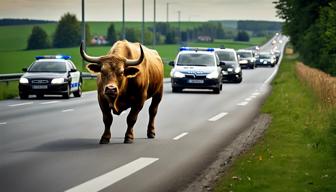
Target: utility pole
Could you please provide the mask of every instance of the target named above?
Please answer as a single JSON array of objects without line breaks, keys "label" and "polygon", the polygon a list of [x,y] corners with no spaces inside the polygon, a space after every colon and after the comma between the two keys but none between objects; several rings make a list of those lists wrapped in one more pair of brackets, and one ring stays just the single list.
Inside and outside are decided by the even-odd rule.
[{"label": "utility pole", "polygon": [[144,35],[145,24],[145,20],[144,22],[145,18],[145,7],[144,3],[145,5],[145,0],[142,0],[142,28],[141,39],[141,43],[144,44],[144,39],[145,33]]},{"label": "utility pole", "polygon": [[[82,35],[81,39],[83,43],[83,49],[86,50],[86,33],[85,18],[85,4],[84,0],[81,1],[82,9],[82,21],[81,25]],[[82,60],[82,72],[85,67],[85,63],[83,59]]]},{"label": "utility pole", "polygon": [[123,40],[126,39],[125,28],[125,0],[122,0],[122,38]]},{"label": "utility pole", "polygon": [[156,44],[156,0],[154,0],[154,15],[153,30],[153,48]]},{"label": "utility pole", "polygon": [[181,12],[179,9],[178,14],[178,33],[179,41],[178,39],[179,43],[180,45],[181,43],[181,23],[180,25],[181,21]]}]

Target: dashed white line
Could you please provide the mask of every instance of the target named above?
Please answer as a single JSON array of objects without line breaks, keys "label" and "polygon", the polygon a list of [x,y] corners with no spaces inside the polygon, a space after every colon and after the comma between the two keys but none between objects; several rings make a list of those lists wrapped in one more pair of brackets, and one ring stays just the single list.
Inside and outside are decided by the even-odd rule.
[{"label": "dashed white line", "polygon": [[41,105],[52,104],[60,102],[61,101],[48,101],[50,102],[46,102],[40,103]]},{"label": "dashed white line", "polygon": [[7,125],[7,122],[0,122],[0,125]]},{"label": "dashed white line", "polygon": [[258,92],[256,92],[252,94],[252,96],[256,96],[261,94]]},{"label": "dashed white line", "polygon": [[120,167],[105,174],[97,177],[79,185],[65,191],[68,192],[88,192],[99,191],[121,180],[142,169],[159,160],[158,158],[148,158],[142,157],[138,159]]},{"label": "dashed white line", "polygon": [[20,106],[33,104],[33,102],[25,102],[27,103],[22,103],[9,105],[7,106],[12,107]]},{"label": "dashed white line", "polygon": [[237,104],[239,106],[244,106],[248,104],[248,102],[242,102]]},{"label": "dashed white line", "polygon": [[188,132],[185,132],[173,138],[173,140],[178,140],[187,135],[188,135]]},{"label": "dashed white line", "polygon": [[214,116],[209,119],[208,120],[208,121],[212,121],[213,122],[218,120],[222,118],[228,114],[229,113],[223,112],[221,113],[220,113]]},{"label": "dashed white line", "polygon": [[73,109],[66,109],[61,111],[64,113],[67,112],[71,112],[75,110]]},{"label": "dashed white line", "polygon": [[252,97],[248,97],[250,98],[246,98],[245,101],[251,101],[252,99]]}]

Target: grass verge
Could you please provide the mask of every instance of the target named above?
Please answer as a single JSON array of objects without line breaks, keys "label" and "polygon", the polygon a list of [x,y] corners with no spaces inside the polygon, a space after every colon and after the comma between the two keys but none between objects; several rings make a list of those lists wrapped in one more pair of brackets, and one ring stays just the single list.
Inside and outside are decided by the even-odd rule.
[{"label": "grass verge", "polygon": [[262,108],[262,113],[268,113],[272,115],[272,123],[266,132],[264,137],[250,150],[238,158],[216,185],[215,191],[242,191],[246,192],[263,191],[281,192],[286,191],[336,191],[336,115],[335,108],[327,107],[316,97],[312,90],[300,82],[295,72],[296,59],[287,57],[283,61],[278,74],[276,78],[273,82],[273,88],[272,93]]}]

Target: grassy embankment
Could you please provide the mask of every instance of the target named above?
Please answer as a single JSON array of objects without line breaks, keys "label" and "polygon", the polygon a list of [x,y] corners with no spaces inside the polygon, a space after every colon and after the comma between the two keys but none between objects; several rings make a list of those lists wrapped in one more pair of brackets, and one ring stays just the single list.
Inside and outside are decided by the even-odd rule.
[{"label": "grassy embankment", "polygon": [[[27,40],[31,32],[33,25],[25,25],[21,26],[10,26],[0,27],[0,73],[17,73],[21,72],[22,68],[28,67],[34,60],[34,57],[38,55],[49,55],[62,54],[71,55],[73,61],[81,71],[85,71],[83,66],[78,47],[70,48],[36,50],[24,50],[27,44]],[[262,38],[251,38],[251,42],[235,42],[231,40],[217,40],[212,43],[191,43],[187,46],[206,47],[218,47],[223,46],[237,49],[262,44],[268,39],[264,37]],[[173,60],[178,52],[179,45],[158,45],[154,48],[159,52],[165,63]],[[18,95],[17,90],[17,82],[10,82],[8,85],[0,82],[0,99],[12,98],[14,96]],[[106,22],[94,22],[89,23],[92,34],[105,34],[110,23]],[[105,55],[110,48],[110,46],[100,46],[102,47],[93,46],[88,48],[88,53],[92,55]],[[56,27],[56,24],[42,24],[41,26],[48,34],[50,38]],[[85,80],[83,90],[86,91],[95,89],[95,80]],[[181,24],[181,28],[191,28],[201,24],[201,22],[186,22]],[[126,25],[132,27],[140,27],[141,23],[137,22],[131,22]],[[169,77],[170,67],[166,65],[165,68],[165,76]],[[121,23],[115,23],[116,31],[121,27]],[[177,25],[177,23],[172,23],[172,25]],[[151,24],[149,22],[146,26]]]},{"label": "grassy embankment", "polygon": [[[335,86],[336,79],[311,70],[297,64],[297,60],[292,56],[287,56],[281,64],[279,73],[276,78],[272,83],[273,87],[272,93],[262,108],[262,113],[269,113],[272,117],[272,122],[265,135],[252,149],[239,157],[220,180],[217,184],[215,191],[228,191],[257,192],[264,191],[281,192],[286,191],[290,192],[305,191],[336,191],[336,112],[335,97],[333,106],[329,98],[336,92]],[[335,87],[326,87],[325,83],[319,85],[315,82],[331,82],[329,85]],[[297,74],[296,70],[302,72]],[[306,75],[310,72],[310,76]]]}]

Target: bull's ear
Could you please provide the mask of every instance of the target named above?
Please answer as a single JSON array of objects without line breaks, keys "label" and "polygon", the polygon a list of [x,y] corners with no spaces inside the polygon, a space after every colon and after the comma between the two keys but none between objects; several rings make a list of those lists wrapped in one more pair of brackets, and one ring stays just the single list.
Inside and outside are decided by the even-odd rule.
[{"label": "bull's ear", "polygon": [[128,67],[124,69],[124,76],[126,76],[128,78],[133,78],[137,76],[139,72],[140,72],[138,68],[134,67]]},{"label": "bull's ear", "polygon": [[101,65],[94,63],[90,63],[86,65],[86,69],[91,73],[97,73],[101,72]]}]

